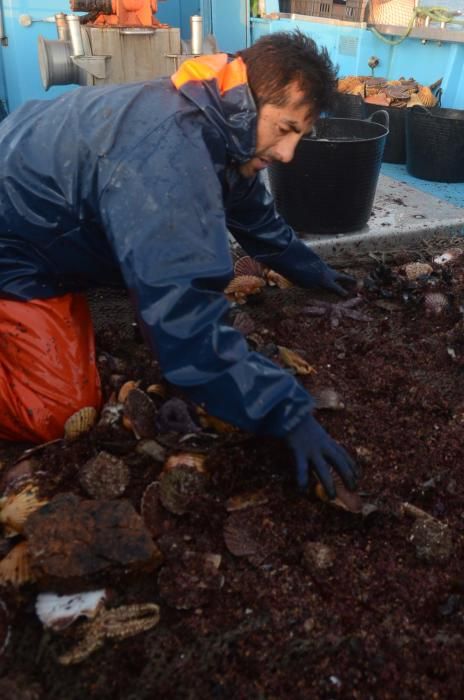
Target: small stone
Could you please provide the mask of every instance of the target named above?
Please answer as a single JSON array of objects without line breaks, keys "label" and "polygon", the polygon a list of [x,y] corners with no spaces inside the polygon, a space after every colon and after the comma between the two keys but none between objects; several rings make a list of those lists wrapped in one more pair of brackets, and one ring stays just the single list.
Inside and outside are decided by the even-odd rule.
[{"label": "small stone", "polygon": [[335,562],[336,556],[334,550],[327,545],[320,542],[313,541],[315,542],[305,542],[303,549],[303,563],[306,569],[310,571],[315,569],[319,570],[323,570],[331,568]]}]

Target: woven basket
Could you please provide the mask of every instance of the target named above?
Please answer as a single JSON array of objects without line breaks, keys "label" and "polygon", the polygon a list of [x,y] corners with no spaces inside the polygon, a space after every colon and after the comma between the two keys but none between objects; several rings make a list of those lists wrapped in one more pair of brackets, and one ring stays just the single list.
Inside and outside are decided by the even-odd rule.
[{"label": "woven basket", "polygon": [[415,5],[415,0],[370,0],[369,22],[372,24],[398,26],[408,26],[414,11]]}]

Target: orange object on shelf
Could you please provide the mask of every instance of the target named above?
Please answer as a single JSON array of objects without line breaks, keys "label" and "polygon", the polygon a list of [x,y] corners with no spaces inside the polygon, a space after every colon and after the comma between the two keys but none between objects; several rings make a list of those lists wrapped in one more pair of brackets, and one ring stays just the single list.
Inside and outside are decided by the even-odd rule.
[{"label": "orange object on shelf", "polygon": [[87,12],[96,15],[88,23],[94,25],[101,25],[135,27],[156,27],[167,26],[161,24],[154,16],[158,8],[158,0],[70,0],[70,6],[73,12],[80,11]]}]

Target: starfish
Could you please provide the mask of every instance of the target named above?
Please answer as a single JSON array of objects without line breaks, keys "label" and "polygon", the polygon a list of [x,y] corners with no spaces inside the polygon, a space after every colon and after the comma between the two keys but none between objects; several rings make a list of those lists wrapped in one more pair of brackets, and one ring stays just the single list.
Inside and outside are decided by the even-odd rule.
[{"label": "starfish", "polygon": [[364,300],[360,295],[347,300],[338,302],[316,301],[312,304],[303,308],[303,313],[313,316],[321,316],[328,315],[332,328],[338,328],[340,321],[344,318],[360,321],[369,321],[370,317],[352,308],[359,305]]},{"label": "starfish", "polygon": [[159,605],[150,603],[122,606],[118,608],[107,610],[100,610],[95,619],[85,622],[80,626],[83,636],[74,648],[59,657],[59,662],[64,665],[76,664],[82,661],[104,645],[105,640],[110,638],[120,640],[137,634],[155,626],[159,620]]}]

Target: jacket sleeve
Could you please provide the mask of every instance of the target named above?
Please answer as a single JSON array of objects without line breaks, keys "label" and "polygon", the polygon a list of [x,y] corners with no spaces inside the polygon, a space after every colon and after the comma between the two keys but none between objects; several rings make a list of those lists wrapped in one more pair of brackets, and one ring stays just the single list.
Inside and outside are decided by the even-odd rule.
[{"label": "jacket sleeve", "polygon": [[299,239],[293,230],[276,211],[273,198],[266,187],[261,174],[252,179],[242,179],[232,187],[232,194],[227,205],[227,225],[229,230],[246,252],[255,259],[283,275],[294,283],[304,288],[309,288],[323,286],[322,282],[324,275],[330,268],[321,258]]},{"label": "jacket sleeve", "polygon": [[230,306],[222,291],[233,276],[221,187],[211,159],[202,139],[191,133],[181,141],[166,130],[161,141],[151,147],[149,140],[136,148],[116,168],[99,201],[101,219],[133,299],[147,339],[159,360],[162,373],[168,381],[181,388],[191,400],[204,406],[209,413],[251,432],[283,436],[295,427],[312,407],[312,399],[292,375],[257,353],[249,352],[244,337],[225,322]]}]

